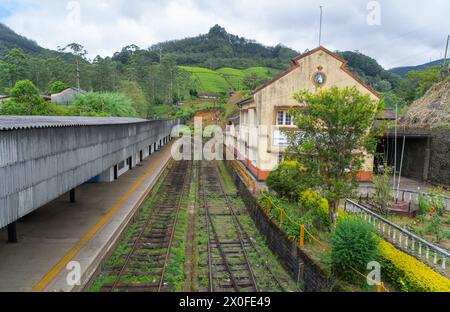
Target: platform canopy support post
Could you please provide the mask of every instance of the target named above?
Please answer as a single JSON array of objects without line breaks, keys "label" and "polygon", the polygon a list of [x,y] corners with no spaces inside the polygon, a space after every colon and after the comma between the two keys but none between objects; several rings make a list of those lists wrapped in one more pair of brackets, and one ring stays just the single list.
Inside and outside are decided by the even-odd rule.
[{"label": "platform canopy support post", "polygon": [[15,221],[7,226],[8,238],[8,243],[16,243],[18,242],[17,238],[17,234],[16,223]]},{"label": "platform canopy support post", "polygon": [[70,191],[70,203],[76,203],[76,195],[75,188],[71,190]]}]

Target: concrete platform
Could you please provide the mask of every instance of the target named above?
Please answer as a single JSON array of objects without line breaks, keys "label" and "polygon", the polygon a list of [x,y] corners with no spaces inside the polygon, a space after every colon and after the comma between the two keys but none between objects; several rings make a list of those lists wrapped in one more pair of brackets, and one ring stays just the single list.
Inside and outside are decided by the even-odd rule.
[{"label": "concrete platform", "polygon": [[[139,166],[128,172],[113,183],[85,184],[76,189],[76,203],[69,203],[69,193],[41,208],[20,220],[17,225],[19,243],[15,244],[6,244],[7,236],[6,229],[0,230],[0,292],[43,291],[74,291],[81,290],[82,285],[91,277],[104,255],[108,253],[122,231],[130,221],[135,211],[156,182],[171,158],[171,143],[143,161]],[[76,271],[72,265],[77,264],[73,261],[80,263],[81,285],[68,285],[67,278],[73,278]]]}]

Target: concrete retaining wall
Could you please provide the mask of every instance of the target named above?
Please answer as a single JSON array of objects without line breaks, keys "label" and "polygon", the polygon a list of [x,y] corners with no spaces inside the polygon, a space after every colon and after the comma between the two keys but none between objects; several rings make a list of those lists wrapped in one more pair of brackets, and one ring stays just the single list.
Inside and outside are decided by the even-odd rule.
[{"label": "concrete retaining wall", "polygon": [[290,241],[285,233],[274,223],[267,217],[263,210],[258,207],[257,200],[251,193],[233,168],[230,162],[225,162],[228,170],[244,201],[249,212],[261,234],[264,236],[271,251],[279,257],[290,275],[302,288],[305,292],[317,292],[338,290],[336,285],[333,285],[333,281],[327,278],[326,274],[303,252],[299,248],[296,243]]}]

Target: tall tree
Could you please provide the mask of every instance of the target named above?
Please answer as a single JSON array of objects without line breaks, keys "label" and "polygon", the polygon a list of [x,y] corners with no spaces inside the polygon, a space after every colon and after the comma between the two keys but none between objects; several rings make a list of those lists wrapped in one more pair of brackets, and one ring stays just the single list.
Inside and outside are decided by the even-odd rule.
[{"label": "tall tree", "polygon": [[86,56],[88,53],[84,48],[83,46],[77,43],[70,43],[72,44],[68,44],[65,48],[59,49],[60,52],[64,52],[68,50],[70,50],[73,55],[75,56],[76,68],[76,76],[77,88],[81,90],[80,75],[80,65],[81,61],[86,59]]},{"label": "tall tree", "polygon": [[16,84],[20,80],[29,78],[30,68],[29,60],[26,56],[20,49],[14,48],[7,53],[3,59],[1,64],[4,75],[2,81],[10,88]]},{"label": "tall tree", "polygon": [[121,82],[119,88],[119,92],[125,95],[132,100],[132,104],[139,116],[144,118],[148,117],[148,112],[149,108],[146,100],[145,95],[142,89],[137,82],[133,81],[126,80]]},{"label": "tall tree", "polygon": [[322,89],[316,94],[306,91],[302,91],[295,95],[295,100],[305,105],[300,109],[292,109],[296,124],[301,131],[288,132],[289,144],[287,156],[295,160],[306,169],[307,181],[313,181],[311,186],[319,189],[323,195],[330,203],[330,219],[335,223],[340,200],[352,194],[357,186],[356,175],[362,168],[365,158],[365,153],[372,153],[375,148],[375,140],[371,128],[377,112],[380,106],[380,102],[372,100],[368,95],[361,94],[355,87],[340,89],[336,87],[328,89]]}]

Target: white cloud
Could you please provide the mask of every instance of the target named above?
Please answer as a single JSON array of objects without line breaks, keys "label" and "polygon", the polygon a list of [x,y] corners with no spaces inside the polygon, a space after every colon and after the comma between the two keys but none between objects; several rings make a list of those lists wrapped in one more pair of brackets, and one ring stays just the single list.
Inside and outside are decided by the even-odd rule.
[{"label": "white cloud", "polygon": [[[211,26],[218,23],[232,33],[256,40],[267,45],[282,43],[299,51],[314,48],[318,41],[319,2],[303,0],[223,0],[154,0],[150,1],[138,0],[79,0],[80,10],[80,24],[75,23],[73,18],[76,11],[76,5],[68,6],[71,1],[51,0],[0,0],[0,7],[6,8],[11,14],[0,20],[17,32],[37,41],[42,46],[53,49],[75,41],[84,45],[92,58],[99,54],[103,56],[110,55],[127,45],[134,44],[144,48],[161,41],[181,38],[206,33]],[[450,20],[447,15],[450,10],[450,2],[441,0],[431,0],[424,2],[400,0],[394,1],[380,0],[381,8],[381,26],[370,26],[366,24],[368,0],[341,1],[337,0],[321,0],[324,10],[323,44],[331,49],[348,50],[358,50],[375,58],[386,67],[423,63],[443,56],[445,38],[450,28]]]}]

